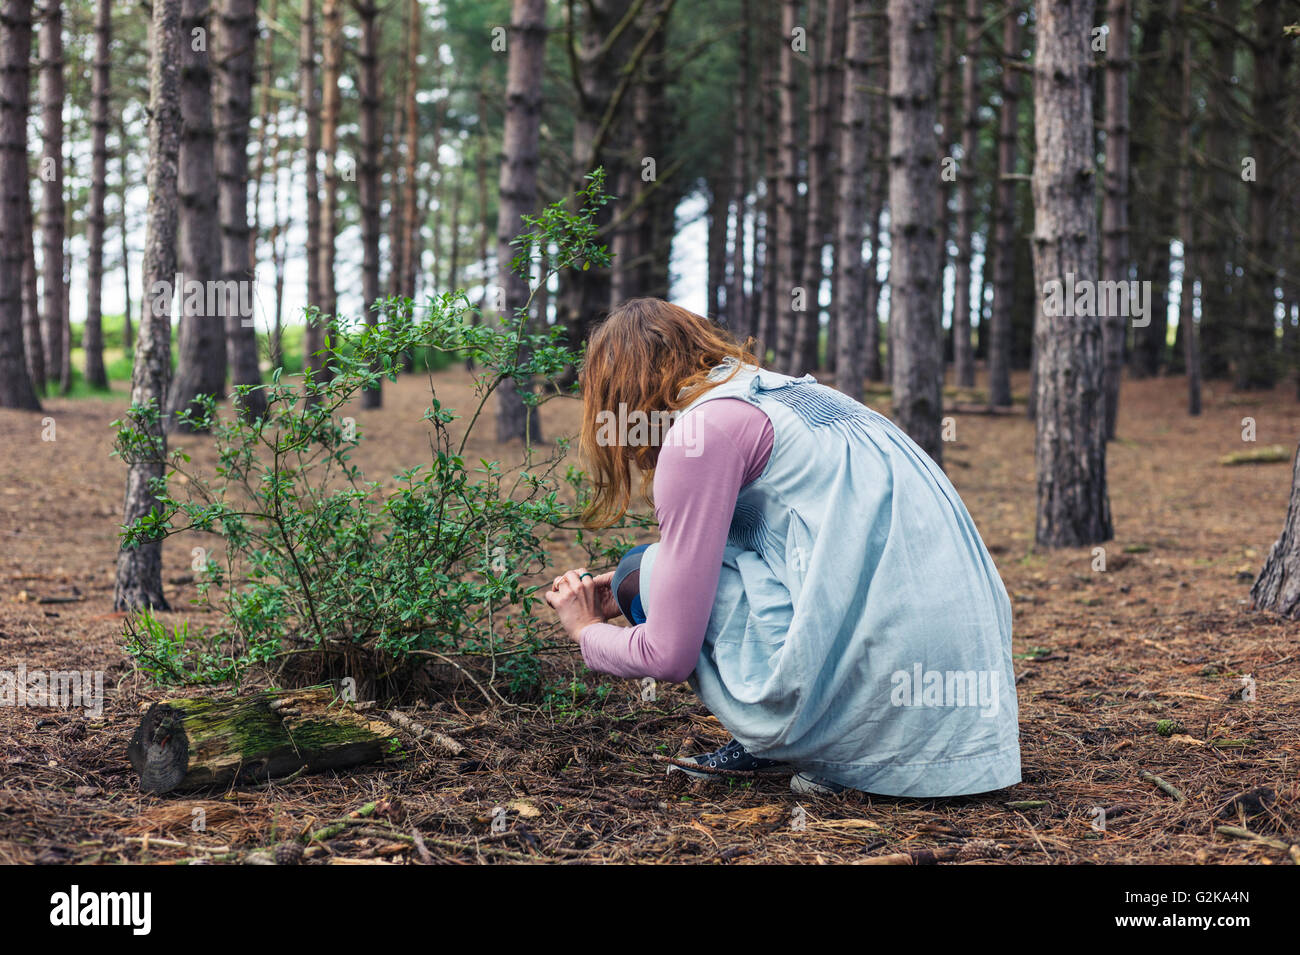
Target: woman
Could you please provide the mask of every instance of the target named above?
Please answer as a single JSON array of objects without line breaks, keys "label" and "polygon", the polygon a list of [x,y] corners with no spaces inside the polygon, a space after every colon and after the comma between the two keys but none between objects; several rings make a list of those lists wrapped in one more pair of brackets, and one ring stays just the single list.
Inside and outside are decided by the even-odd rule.
[{"label": "woman", "polygon": [[[626,555],[616,571],[597,577],[580,567],[557,578],[546,598],[591,669],[619,676],[688,682],[735,739],[719,750],[692,759],[709,770],[791,773],[794,791],[826,793],[852,788],[885,795],[931,797],[992,791],[1020,782],[1020,763],[1009,600],[996,568],[961,500],[940,468],[888,419],[806,375],[797,379],[759,368],[753,356],[705,319],[660,299],[635,299],[617,308],[591,333],[581,378],[584,406],[581,446],[594,471],[595,495],[585,522],[606,527],[627,512],[635,468],[652,487],[661,540]],[[664,416],[673,419],[661,441],[643,422]],[[624,628],[606,622],[622,613],[633,625]]]}]

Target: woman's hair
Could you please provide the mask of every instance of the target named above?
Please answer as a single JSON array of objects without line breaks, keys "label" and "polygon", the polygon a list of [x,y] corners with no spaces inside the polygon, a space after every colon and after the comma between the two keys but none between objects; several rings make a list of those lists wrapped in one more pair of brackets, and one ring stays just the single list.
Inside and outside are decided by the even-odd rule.
[{"label": "woman's hair", "polygon": [[[599,433],[611,416],[624,421],[619,409],[646,414],[652,422],[661,420],[736,374],[742,364],[757,365],[750,338],[743,345],[706,318],[658,298],[635,298],[615,308],[590,334],[580,377],[583,399],[583,417],[579,448],[593,470],[594,494],[582,517],[588,528],[606,527],[620,520],[631,506],[633,463],[643,474],[645,502],[649,505],[651,484],[660,449],[659,440],[632,446],[620,436],[614,441],[599,441]],[[738,362],[729,376],[716,380],[707,380],[708,372],[729,357]]]}]

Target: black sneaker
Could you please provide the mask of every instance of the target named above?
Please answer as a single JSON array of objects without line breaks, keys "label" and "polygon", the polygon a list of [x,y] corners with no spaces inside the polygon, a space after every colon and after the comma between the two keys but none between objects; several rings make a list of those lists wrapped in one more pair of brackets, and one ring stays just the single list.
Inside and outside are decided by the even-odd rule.
[{"label": "black sneaker", "polygon": [[789,765],[777,760],[757,757],[749,753],[737,739],[733,739],[717,751],[686,758],[690,761],[715,772],[696,771],[686,767],[673,765],[668,768],[668,772],[681,771],[694,778],[700,779],[715,778],[724,773],[733,772],[762,773],[782,773],[791,771]]}]

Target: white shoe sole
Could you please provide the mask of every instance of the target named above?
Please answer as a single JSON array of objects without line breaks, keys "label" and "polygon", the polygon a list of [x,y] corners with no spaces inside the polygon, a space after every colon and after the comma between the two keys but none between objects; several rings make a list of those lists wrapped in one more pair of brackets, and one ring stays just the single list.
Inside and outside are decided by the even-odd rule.
[{"label": "white shoe sole", "polygon": [[847,787],[803,773],[796,773],[790,779],[790,788],[795,794],[810,795],[837,795],[847,791]]}]

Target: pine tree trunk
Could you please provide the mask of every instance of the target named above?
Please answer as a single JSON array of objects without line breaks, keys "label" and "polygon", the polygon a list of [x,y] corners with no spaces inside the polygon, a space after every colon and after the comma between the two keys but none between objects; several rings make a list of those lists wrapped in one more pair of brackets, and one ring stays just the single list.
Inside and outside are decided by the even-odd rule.
[{"label": "pine tree trunk", "polygon": [[889,0],[890,73],[889,198],[891,229],[890,305],[891,370],[894,412],[900,426],[937,463],[942,463],[941,431],[943,360],[940,324],[940,269],[934,192],[940,177],[934,115],[935,19],[933,0]]},{"label": "pine tree trunk", "polygon": [[980,0],[966,0],[966,40],[965,61],[962,68],[962,155],[959,167],[955,269],[954,309],[952,323],[954,364],[956,383],[959,387],[971,388],[975,387],[975,366],[971,330],[972,238],[974,233],[976,160],[979,128],[978,111],[979,104],[977,74],[981,29],[983,25]]},{"label": "pine tree trunk", "polygon": [[414,281],[418,258],[414,248],[417,239],[419,218],[418,205],[418,184],[416,178],[420,128],[417,107],[421,14],[420,0],[410,0],[408,22],[405,115],[405,136],[402,220],[403,235],[401,248],[400,273],[401,278],[400,295],[413,299],[415,292]]},{"label": "pine tree trunk", "polygon": [[733,131],[734,150],[733,155],[731,204],[733,212],[734,234],[731,252],[731,280],[726,291],[732,331],[742,343],[755,333],[749,297],[746,292],[747,235],[746,230],[748,199],[750,191],[749,142],[750,129],[748,111],[750,107],[749,87],[750,53],[749,37],[750,23],[750,0],[742,0],[742,20],[738,42],[738,73],[735,94],[735,111]]},{"label": "pine tree trunk", "polygon": [[[307,302],[309,306],[320,306],[322,301],[320,266],[321,192],[319,161],[321,147],[321,95],[317,81],[316,48],[315,0],[302,0],[300,11],[299,54],[299,104],[305,120],[304,152],[306,207],[306,241]],[[320,322],[308,318],[304,331],[304,371],[319,371],[324,364],[317,354],[323,347],[323,328]]]},{"label": "pine tree trunk", "polygon": [[[181,0],[183,33],[180,102],[183,123],[180,148],[178,176],[179,204],[177,266],[185,281],[201,282],[205,286],[221,277],[221,232],[219,218],[211,78],[212,39],[209,0]],[[198,411],[195,400],[204,394],[219,399],[225,395],[227,337],[221,311],[209,313],[206,294],[193,298],[182,294],[178,339],[178,360],[167,403],[169,428],[184,432],[195,430],[178,416],[187,409]],[[195,31],[206,31],[207,41],[201,43]]]},{"label": "pine tree trunk", "polygon": [[461,224],[464,184],[463,176],[464,168],[459,166],[454,172],[452,200],[447,288],[451,291],[457,291],[461,289],[460,276],[461,250],[460,246],[461,234]]},{"label": "pine tree trunk", "polygon": [[1181,125],[1179,160],[1179,232],[1182,244],[1182,271],[1179,316],[1179,330],[1187,379],[1189,416],[1198,416],[1202,409],[1200,352],[1194,305],[1194,288],[1196,279],[1200,278],[1193,269],[1203,262],[1197,234],[1200,230],[1195,220],[1193,206],[1192,141],[1193,111],[1192,86],[1192,46],[1186,18],[1179,18],[1178,34],[1182,49],[1182,95],[1180,107]]},{"label": "pine tree trunk", "polygon": [[762,243],[762,282],[758,322],[759,363],[767,364],[767,355],[771,352],[773,364],[777,364],[778,345],[777,320],[779,270],[778,233],[780,217],[779,199],[780,183],[779,97],[779,74],[774,64],[780,57],[781,35],[776,23],[768,23],[773,7],[764,5],[764,30],[760,31],[760,37],[766,37],[776,50],[765,44],[761,64],[763,93],[762,128],[763,179],[765,192]]},{"label": "pine tree trunk", "polygon": [[1244,312],[1233,379],[1237,389],[1269,389],[1277,382],[1279,363],[1276,339],[1275,294],[1278,265],[1277,223],[1278,182],[1284,171],[1283,155],[1277,144],[1278,131],[1285,127],[1284,111],[1285,95],[1282,44],[1294,42],[1282,35],[1281,0],[1257,0],[1254,6],[1255,20],[1253,87],[1251,102],[1251,156],[1255,161],[1254,180],[1248,182],[1248,220]]},{"label": "pine tree trunk", "polygon": [[[132,316],[130,250],[129,243],[130,229],[127,201],[128,165],[127,151],[124,149],[119,152],[119,188],[118,193],[120,217],[119,237],[121,248],[124,298],[123,337],[124,349],[129,356],[134,346],[134,337]],[[127,139],[124,123],[119,126],[119,141],[125,143]],[[35,282],[33,269],[33,299],[34,295]],[[28,237],[30,241],[31,230],[29,226]]]},{"label": "pine tree trunk", "polygon": [[[263,180],[268,167],[267,157],[270,132],[273,122],[273,111],[271,96],[274,85],[274,39],[277,31],[271,26],[266,31],[259,77],[258,138],[255,164],[251,176],[253,191],[251,207],[251,225],[249,237],[249,254],[251,262],[258,263],[258,246],[262,236],[261,213],[262,204],[261,193]],[[278,0],[269,0],[266,16],[268,24],[277,22]]]},{"label": "pine tree trunk", "polygon": [[[1104,281],[1121,282],[1124,289],[1129,278],[1128,193],[1129,167],[1129,68],[1130,0],[1108,0],[1107,15],[1109,30],[1107,40],[1105,78],[1105,99],[1106,121],[1104,188],[1102,211],[1102,259],[1101,276]],[[1125,309],[1116,314],[1103,314],[1105,433],[1108,441],[1115,437],[1128,315]]]},{"label": "pine tree trunk", "polygon": [[[829,180],[821,192],[821,220],[824,225],[823,247],[829,250],[829,264],[821,270],[821,279],[833,283],[838,255],[838,213],[837,202],[841,164],[838,157],[838,147],[840,140],[840,124],[843,108],[845,57],[848,27],[848,0],[830,0],[827,28],[829,57],[826,74],[826,131],[827,153],[825,164],[829,172]],[[838,355],[837,334],[838,330],[834,310],[834,287],[826,313],[826,328],[824,347],[819,345],[820,331],[813,337],[814,357],[824,353],[823,370],[834,379]]]},{"label": "pine tree trunk", "polygon": [[96,0],[94,32],[95,41],[91,91],[92,161],[91,187],[87,215],[87,312],[83,331],[84,375],[87,384],[92,388],[106,389],[108,385],[103,358],[102,297],[107,176],[110,78],[111,0]]},{"label": "pine tree trunk", "polygon": [[41,212],[43,295],[42,311],[46,373],[51,376],[58,375],[60,391],[65,394],[71,384],[63,372],[65,347],[64,274],[65,205],[63,194],[63,121],[64,91],[62,29],[62,0],[49,0],[41,26],[39,40],[40,74],[39,92],[42,110],[42,153],[40,177],[43,182]]},{"label": "pine tree trunk", "polygon": [[1018,114],[1021,86],[1019,66],[1020,51],[1019,0],[1006,0],[1003,14],[1001,96],[998,135],[998,176],[995,188],[995,219],[993,233],[993,278],[994,290],[989,333],[988,365],[989,371],[989,405],[993,407],[1009,407],[1012,403],[1010,379],[1012,343],[1012,319],[1014,310],[1016,249],[1016,180],[1018,133]]},{"label": "pine tree trunk", "polygon": [[[324,161],[323,187],[321,197],[318,245],[319,264],[318,268],[320,327],[326,338],[332,338],[337,312],[337,296],[335,274],[339,181],[337,156],[340,113],[340,82],[342,59],[342,9],[340,0],[323,0],[321,11],[322,15],[321,107],[320,111],[321,151]],[[317,370],[316,381],[320,383],[329,380],[328,361],[324,356],[314,366]],[[317,351],[326,343],[314,342]]]},{"label": "pine tree trunk", "polygon": [[1135,379],[1160,375],[1169,364],[1167,345],[1167,311],[1171,270],[1170,241],[1177,227],[1175,186],[1177,167],[1174,151],[1163,147],[1165,142],[1178,137],[1176,78],[1181,75],[1178,45],[1170,38],[1171,12],[1176,16],[1179,0],[1163,0],[1149,5],[1143,20],[1142,39],[1135,59],[1138,64],[1136,89],[1142,94],[1141,108],[1135,113],[1141,124],[1130,144],[1130,167],[1139,173],[1144,186],[1132,196],[1130,218],[1130,257],[1137,265],[1138,274],[1152,283],[1152,320],[1144,327],[1135,329],[1131,371]]},{"label": "pine tree trunk", "polygon": [[[1208,379],[1222,379],[1228,377],[1232,345],[1228,333],[1239,306],[1233,299],[1240,294],[1235,272],[1239,263],[1236,231],[1231,224],[1234,217],[1234,194],[1241,185],[1241,150],[1234,116],[1235,108],[1233,76],[1237,51],[1237,35],[1234,30],[1224,28],[1210,31],[1209,43],[1211,52],[1207,87],[1206,144],[1207,160],[1213,172],[1206,177],[1208,181],[1204,221],[1202,225],[1207,267],[1202,274],[1202,312],[1199,332],[1203,376]],[[1240,0],[1216,0],[1216,14],[1228,24],[1236,26],[1240,15]]]},{"label": "pine tree trunk", "polygon": [[728,209],[727,197],[731,191],[731,185],[723,175],[708,179],[706,186],[709,196],[706,259],[707,282],[706,315],[725,328],[730,326],[724,305],[726,280]]},{"label": "pine tree trunk", "polygon": [[[810,41],[811,77],[809,92],[809,118],[805,234],[805,243],[802,257],[803,271],[798,284],[806,290],[803,311],[795,314],[792,366],[799,375],[818,369],[820,328],[820,291],[824,276],[823,254],[827,230],[827,210],[824,192],[834,189],[833,170],[830,165],[830,99],[828,85],[829,61],[833,56],[836,3],[811,0],[808,27]],[[816,37],[813,32],[819,29],[822,35]]]},{"label": "pine tree trunk", "polygon": [[[361,45],[359,55],[359,89],[361,100],[360,141],[361,154],[358,182],[363,244],[362,289],[366,324],[378,327],[380,315],[374,308],[381,296],[379,255],[381,230],[380,212],[381,164],[379,45],[378,6],[370,0],[354,3],[361,21]],[[382,406],[382,382],[362,394],[362,407],[377,408]]]},{"label": "pine tree trunk", "polygon": [[[38,396],[44,396],[47,377],[44,362],[44,349],[39,307],[40,302],[35,254],[35,233],[34,211],[29,188],[25,188],[20,197],[22,221],[21,248],[22,257],[21,274],[21,301],[24,344],[30,380]],[[24,137],[23,171],[26,176],[31,175],[27,163],[26,141]]]},{"label": "pine tree trunk", "polygon": [[[798,211],[798,167],[799,161],[798,92],[795,70],[794,33],[799,24],[799,0],[782,0],[782,23],[779,68],[779,178],[777,184],[777,217],[771,240],[774,247],[773,289],[776,315],[776,366],[783,374],[797,373],[796,334],[801,315],[794,307],[796,291],[801,281],[795,250],[798,239],[795,228]],[[805,306],[808,292],[804,288]]]},{"label": "pine tree trunk", "polygon": [[258,349],[251,303],[255,275],[249,255],[248,186],[248,147],[256,33],[256,0],[218,0],[217,13],[220,25],[215,37],[217,74],[215,116],[218,130],[216,156],[219,187],[218,205],[221,230],[221,271],[226,290],[239,289],[226,297],[225,329],[232,384],[254,388],[238,401],[242,415],[259,419],[266,411],[266,395],[262,392]]},{"label": "pine tree trunk", "polygon": [[[575,86],[580,87],[573,124],[571,180],[570,188],[575,191],[586,185],[585,176],[599,166],[606,171],[607,192],[615,188],[621,180],[625,157],[623,150],[615,147],[629,126],[622,104],[627,103],[652,38],[646,31],[662,29],[671,3],[665,4],[653,19],[637,18],[632,0],[589,0],[583,5],[579,40],[571,52],[575,61]],[[586,269],[568,269],[562,277],[558,314],[565,326],[569,342],[575,346],[586,339],[593,325],[607,314],[613,299],[612,272],[607,268],[593,266]],[[601,229],[609,229],[615,215],[612,203],[597,211],[594,219]],[[648,294],[641,282],[638,294]],[[566,375],[566,380],[577,373],[574,369]]]},{"label": "pine tree trunk", "polygon": [[32,0],[4,0],[0,13],[0,407],[39,411],[41,407],[29,374],[24,337],[22,301],[24,250],[23,191],[28,189],[29,175],[27,161],[26,131],[29,91],[29,64],[32,23]]},{"label": "pine tree trunk", "polygon": [[[956,114],[953,91],[956,63],[954,52],[954,26],[959,0],[935,0],[934,4],[937,28],[936,39],[935,83],[936,155],[946,158],[953,157],[952,146],[955,138]],[[947,178],[938,176],[933,194],[935,205],[934,220],[936,224],[937,262],[940,290],[945,289],[951,227],[950,203],[953,183]],[[948,328],[952,328],[951,317],[946,315],[948,304],[942,292],[938,310],[942,351],[945,362],[951,350],[944,329],[944,317],[950,317]]]},{"label": "pine tree trunk", "polygon": [[865,372],[868,380],[875,382],[887,380],[889,374],[882,361],[882,332],[879,314],[880,293],[889,274],[881,275],[883,220],[888,187],[889,125],[889,110],[887,93],[889,72],[889,41],[887,12],[877,4],[871,13],[871,65],[869,85],[885,92],[873,93],[869,127],[869,155],[867,232],[870,240],[871,256],[866,268],[865,314],[866,326],[865,348],[866,354]]},{"label": "pine tree trunk", "polygon": [[832,289],[832,319],[837,325],[836,348],[836,380],[838,388],[853,399],[861,401],[866,370],[866,333],[868,324],[876,318],[866,310],[866,266],[862,258],[863,239],[868,227],[868,195],[872,96],[868,89],[871,46],[870,0],[852,0],[848,19],[838,157],[839,163],[835,273]]},{"label": "pine tree trunk", "polygon": [[1300,618],[1300,450],[1293,461],[1293,479],[1286,520],[1281,534],[1273,546],[1260,574],[1251,589],[1251,598],[1254,609],[1271,611],[1292,619]]},{"label": "pine tree trunk", "polygon": [[[546,0],[513,0],[508,50],[504,155],[500,174],[497,233],[497,283],[503,290],[504,313],[497,320],[504,325],[513,325],[529,294],[527,279],[509,268],[514,255],[511,243],[523,227],[522,216],[534,213],[537,203],[537,176],[542,99],[541,94],[546,34]],[[522,401],[512,380],[504,380],[498,388],[496,415],[497,441],[507,441],[520,438],[535,442],[541,439],[535,416]]]},{"label": "pine tree trunk", "polygon": [[[1046,0],[1038,6],[1038,45],[1034,75],[1035,159],[1032,183],[1035,209],[1034,254],[1035,283],[1045,297],[1037,321],[1036,348],[1037,378],[1036,449],[1038,488],[1036,541],[1043,547],[1082,546],[1111,539],[1112,527],[1106,487],[1102,333],[1101,322],[1094,309],[1081,309],[1090,314],[1074,315],[1072,283],[1096,283],[1098,244],[1095,204],[1095,168],[1090,50],[1086,41],[1093,23],[1093,0]],[[1060,289],[1056,300],[1049,292]]]},{"label": "pine tree trunk", "polygon": [[[405,110],[401,100],[395,98],[392,111],[393,119],[390,131],[389,166],[389,200],[387,242],[388,271],[387,276],[387,296],[400,299],[402,292],[402,278],[401,265],[403,257],[403,246],[405,241],[403,230],[405,219],[402,209],[402,199],[404,192],[402,180],[404,165],[402,154],[404,147],[404,126]],[[482,107],[482,89],[480,88],[480,111]]]},{"label": "pine tree trunk", "polygon": [[[149,85],[149,156],[147,176],[148,202],[144,264],[147,306],[143,310],[133,367],[131,399],[133,406],[162,405],[166,397],[170,366],[172,296],[160,291],[171,286],[175,274],[178,192],[177,171],[182,123],[180,101],[181,45],[181,0],[154,0],[151,15]],[[162,588],[161,541],[155,540],[118,552],[114,610],[145,608],[168,609]],[[129,463],[126,490],[124,523],[131,524],[158,506],[150,482],[163,476],[168,441],[160,418],[144,432],[154,446]]]}]

